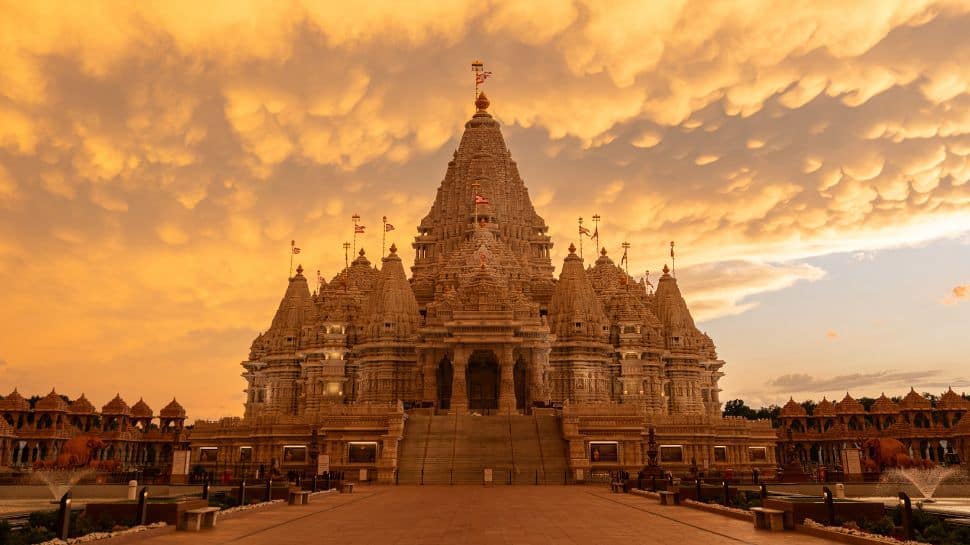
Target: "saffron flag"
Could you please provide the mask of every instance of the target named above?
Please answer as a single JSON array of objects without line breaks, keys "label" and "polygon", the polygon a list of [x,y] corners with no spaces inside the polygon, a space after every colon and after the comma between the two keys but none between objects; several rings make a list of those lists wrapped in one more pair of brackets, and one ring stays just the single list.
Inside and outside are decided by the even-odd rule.
[{"label": "saffron flag", "polygon": [[591,238],[593,237],[590,231],[586,228],[582,226],[579,226],[579,234],[584,235],[585,235]]},{"label": "saffron flag", "polygon": [[599,239],[598,226],[597,226],[594,231],[590,238],[596,238],[598,241]]},{"label": "saffron flag", "polygon": [[479,85],[483,84],[487,78],[491,76],[492,72],[488,71],[484,71],[476,74],[476,84]]},{"label": "saffron flag", "polygon": [[624,253],[622,257],[621,258],[621,265],[622,265],[627,262],[628,259],[626,250]]},{"label": "saffron flag", "polygon": [[355,225],[355,234],[363,234],[365,231],[365,226],[359,225]]},{"label": "saffron flag", "polygon": [[385,232],[389,232],[394,230],[395,228],[392,224],[388,223],[385,223],[384,226]]},{"label": "saffron flag", "polygon": [[490,204],[490,203],[489,199],[483,196],[479,195],[475,195],[475,204],[478,205],[485,205]]},{"label": "saffron flag", "polygon": [[301,250],[299,247],[294,247],[296,246],[292,247],[292,254],[298,254],[302,251]]},{"label": "saffron flag", "polygon": [[671,258],[673,258],[675,257],[674,252],[674,243],[675,242],[671,241],[670,248],[671,246],[670,253]]}]

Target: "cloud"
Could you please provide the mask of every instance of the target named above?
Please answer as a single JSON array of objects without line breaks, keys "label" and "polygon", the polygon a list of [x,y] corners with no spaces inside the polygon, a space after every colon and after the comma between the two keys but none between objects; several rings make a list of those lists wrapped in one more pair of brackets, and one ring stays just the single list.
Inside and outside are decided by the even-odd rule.
[{"label": "cloud", "polygon": [[917,385],[936,379],[942,371],[934,369],[915,371],[882,371],[866,373],[856,373],[823,378],[817,378],[811,375],[798,373],[779,376],[767,382],[765,387],[772,392],[795,393],[813,393],[841,391],[863,388],[870,392],[877,388],[885,388],[889,390],[907,388],[913,385]]},{"label": "cloud", "polygon": [[945,305],[954,305],[967,300],[970,296],[970,285],[957,285],[952,289],[950,294],[941,301]]},{"label": "cloud", "polygon": [[[145,3],[111,4],[109,9],[32,1],[4,11],[0,24],[0,280],[6,291],[0,314],[0,343],[11,360],[82,366],[75,354],[102,354],[105,361],[160,342],[190,343],[186,331],[255,331],[266,326],[286,282],[289,239],[299,240],[305,268],[332,276],[343,264],[350,214],[359,213],[372,224],[386,214],[398,228],[388,240],[405,248],[431,201],[471,108],[467,61],[481,54],[494,75],[485,86],[514,158],[554,239],[553,262],[558,265],[576,234],[576,217],[601,213],[603,242],[616,258],[621,242],[630,242],[631,271],[660,270],[675,239],[678,275],[697,319],[706,320],[755,309],[758,295],[822,278],[826,272],[804,260],[838,252],[869,252],[970,232],[970,72],[960,60],[970,54],[970,5],[944,2],[879,1],[834,9],[818,3],[780,9],[768,3],[669,2],[662,5],[554,0],[538,3],[500,2],[416,2],[404,11],[393,5],[321,6],[297,1],[271,5],[262,1],[179,5],[176,10]],[[237,381],[234,361],[244,357],[248,342],[241,333],[222,354],[231,362],[206,381]],[[47,324],[46,341],[10,332],[24,322]],[[186,405],[193,414],[215,407],[200,395]],[[377,234],[358,239],[376,263]],[[187,369],[214,362],[196,353],[186,353]],[[51,307],[65,314],[54,324],[48,319]]]},{"label": "cloud", "polygon": [[833,330],[830,330],[826,331],[825,336],[827,340],[833,341],[839,338],[839,333]]}]

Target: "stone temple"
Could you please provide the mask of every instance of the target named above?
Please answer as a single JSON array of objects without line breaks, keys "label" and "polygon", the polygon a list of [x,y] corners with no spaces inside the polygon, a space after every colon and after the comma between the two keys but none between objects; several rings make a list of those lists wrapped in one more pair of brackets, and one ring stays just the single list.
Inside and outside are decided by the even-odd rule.
[{"label": "stone temple", "polygon": [[[394,245],[376,266],[363,252],[328,282],[312,286],[298,266],[268,330],[253,340],[248,360],[242,363],[246,385],[245,416],[195,424],[191,438],[193,463],[234,474],[262,470],[311,472],[320,464],[332,470],[367,469],[367,479],[408,481],[461,478],[481,483],[483,469],[491,468],[513,478],[556,480],[621,468],[634,472],[646,463],[648,450],[658,451],[660,464],[669,470],[768,469],[775,466],[774,433],[768,423],[721,417],[718,382],[724,362],[719,360],[712,339],[697,329],[678,285],[666,266],[654,292],[625,272],[602,250],[590,266],[571,247],[556,279],[547,225],[534,207],[485,96],[481,94],[428,213],[417,227],[410,278]],[[648,445],[651,430],[657,439]]]}]

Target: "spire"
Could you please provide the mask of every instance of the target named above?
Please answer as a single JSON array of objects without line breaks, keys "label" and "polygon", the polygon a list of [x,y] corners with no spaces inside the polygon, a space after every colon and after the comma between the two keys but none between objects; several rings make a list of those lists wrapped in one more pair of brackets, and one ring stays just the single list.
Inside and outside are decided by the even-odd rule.
[{"label": "spire", "polygon": [[392,244],[389,255],[382,259],[383,266],[376,284],[367,302],[365,315],[369,317],[365,329],[365,335],[368,340],[407,340],[415,334],[420,320],[419,308],[410,284],[407,280],[401,259],[397,254],[397,246]]},{"label": "spire", "polygon": [[303,267],[298,265],[295,275],[289,279],[287,289],[280,303],[268,330],[254,341],[252,349],[255,352],[266,350],[277,353],[291,352],[299,348],[303,325],[312,321],[313,311],[312,298],[306,278],[303,274]]},{"label": "spire", "polygon": [[669,274],[669,268],[664,266],[664,273],[659,280],[655,294],[656,308],[656,313],[663,327],[668,349],[673,350],[693,350],[711,358],[716,358],[714,345],[710,338],[698,330],[678,286],[677,280]]},{"label": "spire", "polygon": [[549,322],[551,331],[561,340],[569,340],[582,339],[598,341],[605,341],[608,336],[608,322],[601,305],[583,267],[583,261],[573,249],[565,258],[560,277],[552,297],[549,309]]}]

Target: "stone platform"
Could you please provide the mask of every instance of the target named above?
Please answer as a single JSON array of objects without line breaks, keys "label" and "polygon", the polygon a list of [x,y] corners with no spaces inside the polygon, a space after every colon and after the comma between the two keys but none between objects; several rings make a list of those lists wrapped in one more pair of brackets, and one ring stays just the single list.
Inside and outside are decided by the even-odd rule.
[{"label": "stone platform", "polygon": [[486,488],[479,486],[401,486],[364,488],[351,494],[335,494],[314,500],[307,506],[275,506],[228,518],[214,530],[193,535],[168,531],[111,541],[111,545],[126,543],[170,544],[219,543],[288,545],[315,542],[323,536],[332,543],[417,545],[434,544],[542,545],[561,544],[659,544],[682,545],[687,543],[722,544],[823,544],[832,542],[792,532],[780,534],[754,530],[751,523],[687,508],[662,508],[653,501],[632,495],[612,494],[604,487],[580,486],[521,486]]}]

